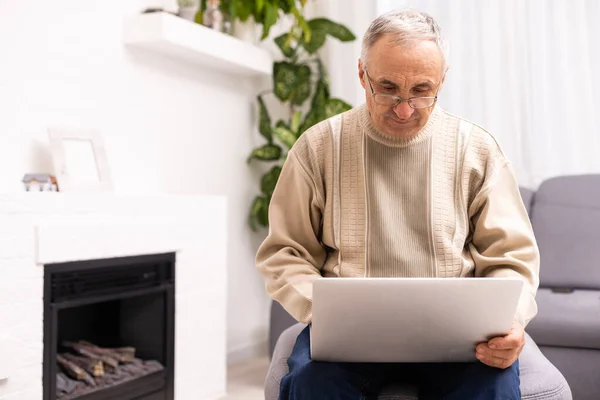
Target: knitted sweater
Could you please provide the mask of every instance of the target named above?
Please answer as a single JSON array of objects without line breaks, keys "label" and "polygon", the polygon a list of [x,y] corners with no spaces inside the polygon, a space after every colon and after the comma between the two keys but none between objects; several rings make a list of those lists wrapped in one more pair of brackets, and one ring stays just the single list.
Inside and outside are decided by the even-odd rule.
[{"label": "knitted sweater", "polygon": [[539,283],[539,253],[530,222],[511,167],[494,138],[482,128],[435,107],[427,123],[416,135],[407,139],[388,136],[378,131],[373,124],[365,104],[314,126],[302,135],[289,153],[270,204],[269,212],[270,232],[257,252],[256,265],[266,281],[266,291],[300,322],[309,323],[312,317],[312,282],[324,277],[520,277],[525,283],[515,317],[524,327],[537,313],[535,296]]}]

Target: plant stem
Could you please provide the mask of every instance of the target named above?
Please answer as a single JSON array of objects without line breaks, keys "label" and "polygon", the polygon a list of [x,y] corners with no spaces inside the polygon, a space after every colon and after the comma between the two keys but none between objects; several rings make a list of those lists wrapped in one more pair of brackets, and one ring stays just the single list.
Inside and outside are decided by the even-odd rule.
[{"label": "plant stem", "polygon": [[259,93],[258,96],[259,97],[261,97],[267,94],[273,94],[274,92],[274,90],[272,89],[268,89],[270,90],[265,90]]}]

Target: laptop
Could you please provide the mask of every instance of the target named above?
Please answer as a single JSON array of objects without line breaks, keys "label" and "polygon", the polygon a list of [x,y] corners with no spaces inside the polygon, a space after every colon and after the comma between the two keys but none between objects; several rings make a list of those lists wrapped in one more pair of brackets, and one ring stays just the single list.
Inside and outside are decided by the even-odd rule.
[{"label": "laptop", "polygon": [[515,278],[326,278],[315,280],[313,288],[312,323],[310,327],[312,360],[337,362],[466,362],[475,360],[475,346],[494,337],[506,335],[512,326],[518,302],[523,286],[523,280]]}]

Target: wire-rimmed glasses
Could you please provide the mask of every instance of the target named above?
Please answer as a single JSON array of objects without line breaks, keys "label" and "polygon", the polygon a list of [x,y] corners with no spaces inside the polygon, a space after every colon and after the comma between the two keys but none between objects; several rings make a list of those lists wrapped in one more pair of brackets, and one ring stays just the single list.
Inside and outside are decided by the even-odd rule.
[{"label": "wire-rimmed glasses", "polygon": [[371,81],[371,79],[366,68],[364,69],[373,99],[377,104],[390,107],[395,107],[405,100],[412,109],[420,109],[429,108],[433,106],[437,100],[437,95],[441,81],[437,84],[436,96],[418,97],[412,97],[405,99],[395,95],[382,93],[375,93]]}]

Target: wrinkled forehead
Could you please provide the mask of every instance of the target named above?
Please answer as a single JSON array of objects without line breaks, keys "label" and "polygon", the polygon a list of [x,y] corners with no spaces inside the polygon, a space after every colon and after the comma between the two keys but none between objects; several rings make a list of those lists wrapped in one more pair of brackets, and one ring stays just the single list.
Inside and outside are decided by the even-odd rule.
[{"label": "wrinkled forehead", "polygon": [[444,64],[443,55],[437,44],[432,41],[425,41],[423,40],[400,44],[390,36],[384,36],[375,43],[368,53],[366,62],[370,76],[379,78],[382,75],[401,76],[408,78],[412,76],[426,77],[431,78],[435,81],[439,80],[443,72]]}]

